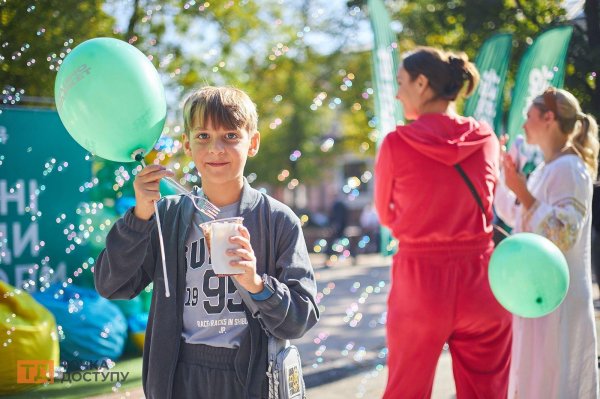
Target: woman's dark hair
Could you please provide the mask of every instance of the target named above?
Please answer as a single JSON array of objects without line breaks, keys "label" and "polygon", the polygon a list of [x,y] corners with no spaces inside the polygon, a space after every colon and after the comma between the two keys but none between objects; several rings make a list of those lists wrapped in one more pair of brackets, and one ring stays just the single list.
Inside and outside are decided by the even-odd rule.
[{"label": "woman's dark hair", "polygon": [[429,80],[429,85],[436,94],[434,100],[439,98],[450,101],[454,101],[467,81],[468,85],[465,95],[467,97],[474,91],[479,81],[479,72],[473,63],[469,62],[467,55],[464,53],[455,53],[443,51],[432,47],[420,47],[406,55],[402,62],[402,66],[409,75],[412,81],[422,74]]}]

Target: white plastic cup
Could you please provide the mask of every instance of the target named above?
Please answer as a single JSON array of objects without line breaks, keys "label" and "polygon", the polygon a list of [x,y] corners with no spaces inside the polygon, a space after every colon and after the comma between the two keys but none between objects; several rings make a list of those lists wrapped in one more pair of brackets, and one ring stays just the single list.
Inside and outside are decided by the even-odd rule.
[{"label": "white plastic cup", "polygon": [[[237,246],[229,241],[230,237],[240,235],[238,228],[243,223],[243,217],[232,217],[230,218],[219,219],[203,223],[199,225],[202,230],[206,240],[209,255],[210,255],[212,267],[215,274],[220,275],[227,275],[242,274],[243,271],[228,264],[232,261],[241,259],[238,257],[226,255],[228,250]],[[238,249],[241,246],[237,245]]]}]

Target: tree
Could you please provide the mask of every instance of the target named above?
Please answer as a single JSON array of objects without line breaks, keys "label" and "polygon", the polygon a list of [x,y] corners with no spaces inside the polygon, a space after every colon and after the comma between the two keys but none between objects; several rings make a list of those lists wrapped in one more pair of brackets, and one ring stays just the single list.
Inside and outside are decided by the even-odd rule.
[{"label": "tree", "polygon": [[[303,182],[316,181],[338,153],[351,149],[373,154],[372,142],[368,139],[371,102],[364,94],[370,89],[369,52],[347,52],[347,45],[356,29],[356,14],[325,13],[324,3],[319,0],[305,0],[285,9],[276,0],[234,2],[223,0],[200,2],[192,0],[136,0],[125,3],[119,0],[69,2],[52,1],[36,4],[35,13],[28,12],[27,6],[13,1],[1,5],[3,38],[10,37],[9,43],[32,43],[28,54],[56,54],[56,63],[50,71],[47,64],[36,63],[37,72],[17,62],[2,66],[4,81],[32,96],[52,97],[56,69],[67,51],[88,38],[98,36],[113,36],[127,41],[147,54],[162,75],[169,102],[168,132],[176,141],[181,131],[180,101],[190,89],[206,84],[233,85],[246,90],[258,105],[263,145],[258,157],[249,162],[248,171],[256,173],[258,182],[288,186],[293,179]],[[46,31],[43,40],[33,41],[27,37],[47,20],[53,20],[52,36]],[[162,163],[177,163],[181,157],[179,153],[173,157],[167,156]],[[335,139],[333,147],[321,145],[329,138]],[[278,178],[283,169],[290,174],[283,180]],[[61,56],[61,45],[66,39],[68,46]],[[124,18],[112,19],[103,10]],[[94,22],[81,27],[83,20]],[[193,174],[188,169],[185,174],[190,178]]]},{"label": "tree", "polygon": [[[230,84],[246,90],[257,104],[260,116],[259,128],[263,135],[263,143],[258,157],[249,161],[247,171],[256,174],[258,182],[293,187],[295,182],[309,182],[318,180],[325,166],[329,165],[336,154],[347,148],[361,136],[361,145],[370,129],[359,104],[361,84],[352,87],[338,83],[345,78],[338,73],[349,65],[356,65],[367,73],[368,54],[343,54],[347,38],[335,39],[341,26],[346,32],[352,29],[354,21],[346,15],[331,22],[332,17],[317,21],[310,17],[316,2],[310,1],[299,2],[295,8],[288,8],[285,15],[277,1],[249,1],[235,7],[228,1],[212,1],[209,8],[194,2],[139,0],[134,2],[125,37],[144,51],[169,62],[159,62],[158,66],[173,79],[169,83],[174,91],[181,94],[202,84]],[[306,42],[306,35],[312,31],[317,31],[336,42],[335,48],[324,54]],[[196,53],[185,52],[184,43],[175,41],[166,34],[167,21],[171,21],[177,37],[185,38],[194,37],[201,50]],[[322,151],[321,144],[336,129],[343,132],[352,131],[354,139],[342,140],[330,151]],[[354,146],[372,152],[372,146]],[[204,32],[196,28],[201,25],[205,27]]]},{"label": "tree", "polygon": [[[400,23],[399,44],[403,51],[419,45],[427,45],[464,51],[473,59],[484,40],[495,32],[502,31],[513,33],[513,55],[507,87],[511,87],[523,52],[538,34],[554,26],[562,24],[573,24],[573,21],[568,21],[560,0],[533,0],[529,1],[515,0],[460,0],[442,1],[417,0],[408,2],[386,2],[393,18]],[[600,29],[598,0],[585,0],[585,24],[574,23],[576,29],[569,48],[567,73],[565,83],[566,88],[574,93],[581,102],[584,109],[600,118],[600,89],[596,83],[596,76],[600,68]],[[348,1],[349,7],[360,6],[364,8],[366,1],[362,0]],[[511,94],[507,91],[505,98],[508,102]]]},{"label": "tree", "polygon": [[52,0],[24,2],[16,0],[0,1],[0,82],[4,84],[2,99],[4,104],[15,104],[19,102],[19,98],[38,97],[53,98],[55,74],[62,60],[75,45],[90,38],[101,36],[112,36],[113,18],[104,13],[101,0]]},{"label": "tree", "polygon": [[584,8],[585,15],[584,19],[585,23],[576,23],[573,37],[568,56],[569,66],[568,72],[566,80],[566,85],[576,96],[580,100],[585,111],[594,114],[596,119],[600,119],[600,86],[597,79],[600,72],[600,0],[586,0]]}]

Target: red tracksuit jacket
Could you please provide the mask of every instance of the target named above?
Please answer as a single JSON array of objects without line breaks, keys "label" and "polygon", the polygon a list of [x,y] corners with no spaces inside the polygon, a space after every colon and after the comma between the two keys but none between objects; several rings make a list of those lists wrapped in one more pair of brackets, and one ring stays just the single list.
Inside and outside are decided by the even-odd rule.
[{"label": "red tracksuit jacket", "polygon": [[[457,115],[425,114],[409,125],[399,126],[385,138],[378,155],[375,171],[375,203],[382,224],[390,228],[400,244],[429,244],[486,243],[492,235],[492,204],[498,173],[499,145],[496,136],[489,126],[478,122],[472,118]],[[486,210],[485,221],[476,201],[461,176],[453,166],[456,162],[460,164],[476,188]]]}]

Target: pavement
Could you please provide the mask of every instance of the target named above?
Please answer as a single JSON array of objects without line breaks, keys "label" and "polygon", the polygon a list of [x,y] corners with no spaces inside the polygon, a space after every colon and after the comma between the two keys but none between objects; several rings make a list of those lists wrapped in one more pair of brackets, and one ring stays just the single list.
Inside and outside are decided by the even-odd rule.
[{"label": "pavement", "polygon": [[[385,333],[386,303],[390,285],[389,279],[391,259],[369,254],[358,256],[356,265],[352,265],[349,259],[342,260],[332,267],[323,269],[324,256],[311,255],[317,278],[321,313],[320,322],[304,337],[295,343],[299,348],[302,355],[303,367],[309,398],[323,399],[378,398],[382,396],[387,380]],[[432,396],[433,399],[444,399],[455,398],[455,392],[450,355],[448,351],[444,349],[438,363]]]},{"label": "pavement", "polygon": [[[316,256],[312,260],[316,268],[319,292],[323,292],[323,287],[334,282],[336,292],[324,298],[321,303],[324,307],[320,322],[310,333],[317,335],[335,331],[337,336],[329,336],[324,354],[328,361],[323,361],[320,366],[312,369],[308,363],[304,363],[305,377],[308,389],[308,398],[316,399],[380,398],[385,388],[387,377],[387,371],[382,350],[385,346],[385,326],[383,322],[385,318],[385,302],[389,288],[389,274],[391,258],[385,258],[375,255],[360,255],[356,266],[352,266],[348,260],[330,269],[318,268],[324,262]],[[450,352],[445,347],[438,362],[431,399],[456,399]],[[352,287],[358,282],[361,289],[368,290],[369,286],[385,284],[380,291],[366,296],[363,291],[358,297],[365,297],[365,301],[357,300],[357,295],[352,289],[348,293],[348,286]],[[345,342],[351,340],[365,348],[363,353],[355,348],[346,356],[344,351],[338,352]],[[600,348],[600,299],[595,299],[598,344]],[[363,312],[362,320],[355,326],[347,322],[348,317],[355,317]],[[310,351],[309,338],[305,337],[296,345]],[[302,352],[303,360],[314,361],[314,355]],[[598,286],[594,283],[594,298],[600,298]],[[337,301],[328,297],[338,295]],[[341,311],[345,306],[346,312]]]}]

